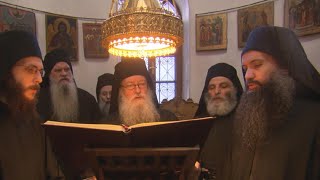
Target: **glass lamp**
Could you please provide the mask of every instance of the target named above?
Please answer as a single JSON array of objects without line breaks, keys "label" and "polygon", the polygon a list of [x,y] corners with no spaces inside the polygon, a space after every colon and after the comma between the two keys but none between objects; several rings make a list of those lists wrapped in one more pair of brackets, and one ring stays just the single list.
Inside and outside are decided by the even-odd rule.
[{"label": "glass lamp", "polygon": [[112,0],[112,3],[108,19],[102,24],[102,43],[103,47],[107,48],[110,54],[117,56],[130,57],[151,57],[168,55],[174,53],[177,47],[183,44],[183,24],[180,15],[178,15],[174,0],[172,4],[165,0]]}]

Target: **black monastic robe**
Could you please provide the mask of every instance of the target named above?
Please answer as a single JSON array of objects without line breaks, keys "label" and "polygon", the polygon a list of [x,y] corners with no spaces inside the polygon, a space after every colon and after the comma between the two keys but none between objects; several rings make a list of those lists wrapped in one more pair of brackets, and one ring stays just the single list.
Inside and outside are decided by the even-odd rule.
[{"label": "black monastic robe", "polygon": [[277,129],[273,130],[265,142],[259,144],[251,151],[240,144],[240,139],[235,139],[235,144],[233,145],[232,164],[232,180],[320,180],[320,118],[318,114],[320,109],[320,103],[309,99],[300,98],[295,100],[293,107],[287,117],[285,124]]},{"label": "black monastic robe", "polygon": [[28,179],[37,180],[45,180],[45,151],[44,140],[40,124],[41,123],[33,119],[14,119],[10,118],[10,113],[8,107],[4,104],[0,102],[0,180],[24,180]]},{"label": "black monastic robe", "polygon": [[207,169],[210,173],[203,173],[200,175],[207,179],[227,180],[230,179],[230,173],[229,169],[231,161],[232,152],[232,131],[233,127],[234,111],[225,116],[219,116],[215,118],[211,129],[205,142],[205,143],[201,149],[199,161],[200,161],[201,167]]}]

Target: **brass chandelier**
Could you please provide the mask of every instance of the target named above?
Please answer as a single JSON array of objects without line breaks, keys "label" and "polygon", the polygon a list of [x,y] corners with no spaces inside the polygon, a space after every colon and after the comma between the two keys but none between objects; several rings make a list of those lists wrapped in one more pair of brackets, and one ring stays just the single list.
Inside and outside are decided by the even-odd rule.
[{"label": "brass chandelier", "polygon": [[163,5],[169,3],[168,0],[115,0],[112,1],[109,17],[102,25],[102,46],[108,49],[109,53],[116,56],[131,57],[147,57],[162,56],[174,53],[177,47],[183,44],[183,24],[180,16],[178,15],[176,6],[174,0],[172,0],[172,6],[174,11],[171,11]]}]

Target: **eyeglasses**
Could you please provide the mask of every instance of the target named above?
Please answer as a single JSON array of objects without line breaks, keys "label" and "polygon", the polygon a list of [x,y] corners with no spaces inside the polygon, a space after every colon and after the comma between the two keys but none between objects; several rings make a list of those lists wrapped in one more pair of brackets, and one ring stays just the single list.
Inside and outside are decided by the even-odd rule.
[{"label": "eyeglasses", "polygon": [[147,85],[148,84],[144,81],[145,82],[140,82],[136,84],[130,83],[126,85],[123,85],[122,87],[128,90],[132,90],[136,88],[137,87],[141,89],[145,88]]},{"label": "eyeglasses", "polygon": [[43,77],[45,76],[45,72],[44,69],[38,69],[36,66],[32,65],[27,65],[29,66],[23,65],[15,65],[18,66],[23,66],[27,73],[28,72],[29,74],[33,74],[34,75],[38,73],[39,72],[42,78]]}]

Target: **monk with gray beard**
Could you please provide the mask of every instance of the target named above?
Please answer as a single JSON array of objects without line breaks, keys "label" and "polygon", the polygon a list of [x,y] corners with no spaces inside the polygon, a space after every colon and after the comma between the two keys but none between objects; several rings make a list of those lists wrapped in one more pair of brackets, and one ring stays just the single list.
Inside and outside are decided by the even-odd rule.
[{"label": "monk with gray beard", "polygon": [[268,26],[254,29],[250,34],[245,47],[242,52],[242,67],[246,86],[246,90],[243,94],[236,112],[234,124],[234,133],[232,147],[232,164],[229,168],[232,180],[312,180],[319,179],[320,175],[320,120],[318,114],[320,107],[320,77],[319,73],[312,65],[308,59],[301,44],[294,33],[290,30],[285,28]]},{"label": "monk with gray beard", "polygon": [[[43,78],[39,95],[39,100],[37,105],[37,109],[40,115],[42,122],[49,120],[53,121],[57,121],[79,123],[96,123],[100,118],[100,112],[97,103],[92,95],[86,91],[78,87],[77,86],[74,79],[72,65],[70,60],[70,56],[64,49],[56,49],[46,54],[44,61],[44,68],[46,72],[45,76]],[[61,162],[64,164],[63,173],[66,177],[66,179],[76,179],[79,177],[74,177],[73,174],[81,175],[81,172],[73,172],[72,168],[77,169],[87,170],[89,167],[83,167],[86,163],[78,164],[79,167],[69,167],[67,162]],[[79,161],[84,162],[88,161],[87,157],[79,157],[75,155]],[[72,146],[72,144],[65,144],[65,150],[68,151],[68,146]],[[60,172],[60,167],[57,165],[57,172]],[[74,158],[72,155],[70,159]],[[63,152],[58,152],[62,154]]]},{"label": "monk with gray beard", "polygon": [[110,106],[110,102],[106,102],[100,101],[99,103],[98,101],[99,108],[102,116],[104,116],[101,118],[107,118],[109,115]]},{"label": "monk with gray beard", "polygon": [[78,111],[79,111],[78,107],[79,107],[78,97],[76,85],[75,85],[74,81],[71,81],[65,84],[62,84],[58,82],[55,82],[55,80],[51,79],[51,83],[50,90],[52,99],[53,111],[53,117],[55,117],[61,121],[68,122],[73,122],[77,121],[79,115]]},{"label": "monk with gray beard", "polygon": [[173,120],[177,120],[176,116],[172,113],[168,111],[159,109],[159,105],[155,94],[154,87],[154,83],[151,78],[146,68],[145,62],[141,59],[137,58],[128,58],[123,60],[115,66],[115,71],[114,76],[115,80],[113,84],[112,90],[110,110],[110,118],[105,119],[104,123],[119,124],[123,124],[128,126],[141,123]]},{"label": "monk with gray beard", "polygon": [[109,116],[110,102],[111,100],[112,86],[114,79],[114,75],[109,73],[104,73],[98,77],[98,79],[96,87],[96,96],[99,107],[102,117],[102,119],[107,119]]},{"label": "monk with gray beard", "polygon": [[46,54],[44,61],[44,67],[46,71],[46,75],[44,76],[39,95],[39,101],[37,105],[37,109],[43,122],[48,120],[66,122],[85,123],[97,123],[101,116],[98,105],[95,99],[91,94],[77,86],[74,79],[72,65],[70,60],[70,56],[65,50],[61,49],[56,49]]},{"label": "monk with gray beard", "polygon": [[194,117],[207,117],[209,116],[216,117],[204,145],[201,148],[199,159],[195,166],[197,171],[201,170],[200,179],[211,179],[228,180],[230,177],[229,167],[231,163],[231,158],[233,126],[235,110],[237,106],[243,91],[239,78],[238,78],[236,69],[231,65],[224,63],[219,63],[210,67],[208,71],[197,111]]}]

